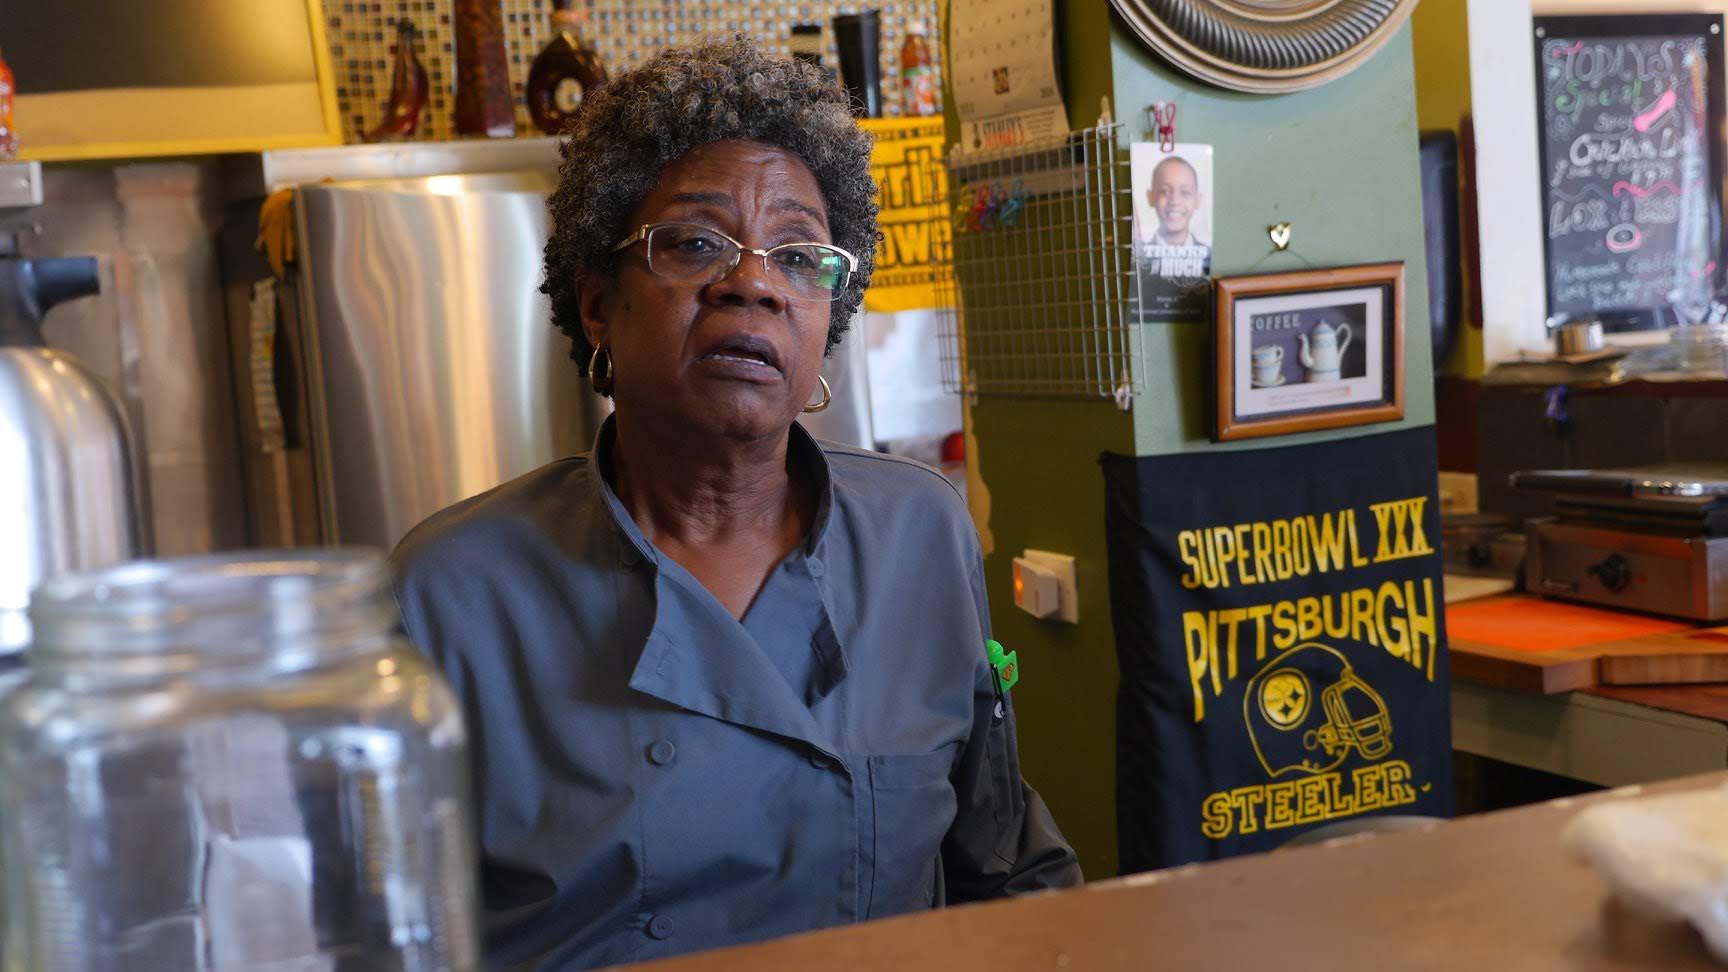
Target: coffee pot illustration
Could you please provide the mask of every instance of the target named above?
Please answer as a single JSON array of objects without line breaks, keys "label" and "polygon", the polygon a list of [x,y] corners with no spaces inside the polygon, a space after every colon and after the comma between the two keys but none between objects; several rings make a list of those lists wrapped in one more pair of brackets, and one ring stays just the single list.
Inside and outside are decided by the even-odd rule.
[{"label": "coffee pot illustration", "polygon": [[1335,329],[1329,324],[1323,321],[1314,328],[1310,334],[1297,334],[1300,347],[1299,361],[1309,373],[1308,380],[1312,382],[1339,380],[1343,355],[1353,335],[1348,324],[1342,323]]}]

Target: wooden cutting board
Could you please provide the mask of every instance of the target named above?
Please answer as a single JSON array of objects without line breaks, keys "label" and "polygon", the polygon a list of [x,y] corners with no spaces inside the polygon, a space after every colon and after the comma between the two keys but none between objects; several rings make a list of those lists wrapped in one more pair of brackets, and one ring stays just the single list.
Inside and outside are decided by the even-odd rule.
[{"label": "wooden cutting board", "polygon": [[1695,630],[1604,645],[1598,660],[1599,683],[1606,685],[1620,685],[1728,682],[1728,627]]},{"label": "wooden cutting board", "polygon": [[1662,684],[1728,681],[1728,627],[1702,628],[1686,622],[1522,595],[1512,595],[1448,605],[1447,622],[1454,677],[1515,690],[1549,694],[1605,685]]}]

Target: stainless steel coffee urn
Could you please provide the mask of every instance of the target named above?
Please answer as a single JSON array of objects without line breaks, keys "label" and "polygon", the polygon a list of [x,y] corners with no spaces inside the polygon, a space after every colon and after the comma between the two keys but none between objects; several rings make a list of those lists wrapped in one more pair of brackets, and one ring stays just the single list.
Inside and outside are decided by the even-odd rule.
[{"label": "stainless steel coffee urn", "polygon": [[[140,518],[128,432],[122,408],[100,379],[71,355],[47,347],[40,327],[45,313],[59,303],[99,292],[98,265],[94,258],[27,260],[18,256],[18,234],[33,202],[40,203],[40,171],[35,163],[0,163],[0,284],[0,660],[18,654],[31,640],[26,611],[31,591],[50,575],[112,565],[140,555]],[[23,185],[22,198],[10,191]]]}]

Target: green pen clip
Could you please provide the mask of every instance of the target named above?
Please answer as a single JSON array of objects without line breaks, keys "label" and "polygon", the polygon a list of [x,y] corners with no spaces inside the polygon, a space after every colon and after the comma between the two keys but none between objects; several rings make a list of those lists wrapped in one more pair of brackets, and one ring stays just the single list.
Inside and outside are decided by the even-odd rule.
[{"label": "green pen clip", "polygon": [[1006,692],[1014,687],[1020,679],[1018,665],[1017,652],[1007,652],[1000,643],[994,640],[987,640],[986,644],[989,660],[999,692]]}]

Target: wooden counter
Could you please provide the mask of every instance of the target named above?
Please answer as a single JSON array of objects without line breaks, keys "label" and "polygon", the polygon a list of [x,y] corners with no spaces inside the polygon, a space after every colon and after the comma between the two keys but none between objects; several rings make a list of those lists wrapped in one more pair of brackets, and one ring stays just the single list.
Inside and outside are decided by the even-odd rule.
[{"label": "wooden counter", "polygon": [[[1709,644],[1709,632],[1690,625],[1667,625],[1667,631],[1642,635],[1632,631],[1603,631],[1599,638],[1581,637],[1578,645],[1545,644],[1527,639],[1566,637],[1552,625],[1533,627],[1523,634],[1496,631],[1497,645],[1469,640],[1470,625],[1459,625],[1451,635],[1453,743],[1461,751],[1606,786],[1649,782],[1728,768],[1728,684],[1600,685],[1603,664],[1618,666],[1609,678],[1636,677],[1637,669],[1663,654],[1666,665],[1691,652],[1699,664],[1723,665],[1720,643]],[[1494,601],[1529,607],[1532,619],[1563,611],[1579,615],[1594,613],[1635,625],[1650,625],[1652,618],[1587,609],[1520,595],[1469,604],[1492,608]],[[1593,623],[1586,619],[1561,619],[1574,623]]]},{"label": "wooden counter", "polygon": [[1471,681],[1454,662],[1454,744],[1459,749],[1607,785],[1667,781],[1458,820],[1419,831],[1360,838],[1101,882],[1079,890],[872,923],[640,966],[658,972],[778,972],[782,970],[986,970],[994,972],[1173,969],[1355,972],[1359,970],[1719,970],[1689,927],[1651,925],[1612,904],[1594,871],[1567,858],[1557,839],[1566,822],[1589,803],[1632,795],[1728,783],[1728,684],[1607,687],[1551,694]]},{"label": "wooden counter", "polygon": [[[1695,933],[1683,926],[1654,926],[1607,904],[1604,888],[1592,870],[1569,859],[1557,843],[1560,830],[1585,804],[1618,796],[1606,793],[1439,824],[1425,831],[1361,838],[1149,874],[1027,899],[942,911],[686,957],[648,966],[663,972],[857,969],[1016,972],[1169,969],[1224,970],[1561,970],[1716,970]],[[1728,772],[1648,787],[1651,792],[1722,784]]]},{"label": "wooden counter", "polygon": [[1722,698],[1723,686],[1618,687],[1549,695],[1503,689],[1455,678],[1452,687],[1453,745],[1456,750],[1604,786],[1651,782],[1728,768],[1728,699]]}]

